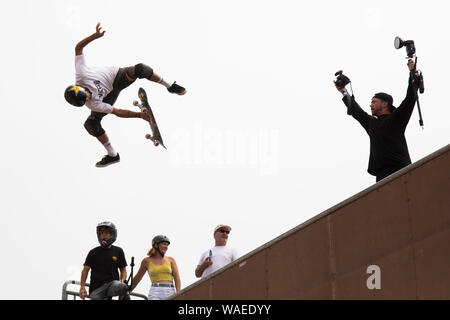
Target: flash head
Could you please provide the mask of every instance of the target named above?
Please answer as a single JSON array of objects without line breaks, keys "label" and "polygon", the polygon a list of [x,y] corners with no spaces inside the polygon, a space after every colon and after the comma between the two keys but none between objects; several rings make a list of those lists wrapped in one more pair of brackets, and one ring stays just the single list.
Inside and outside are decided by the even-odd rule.
[{"label": "flash head", "polygon": [[415,47],[414,42],[413,40],[407,40],[405,41],[401,39],[401,38],[397,36],[394,41],[394,47],[397,49],[399,49],[403,47],[406,47],[406,50],[408,58],[413,58],[413,55],[414,57],[416,51]]},{"label": "flash head", "polygon": [[394,41],[394,45],[396,49],[401,49],[399,48],[403,47],[404,43],[402,39],[401,38],[397,36]]}]

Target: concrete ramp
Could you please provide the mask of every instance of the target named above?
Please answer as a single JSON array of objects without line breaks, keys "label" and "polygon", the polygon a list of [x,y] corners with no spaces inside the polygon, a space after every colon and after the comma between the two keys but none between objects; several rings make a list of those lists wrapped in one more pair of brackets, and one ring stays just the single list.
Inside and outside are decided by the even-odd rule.
[{"label": "concrete ramp", "polygon": [[450,299],[450,144],[443,148],[348,199],[251,252],[228,266],[180,291],[173,299],[392,299]]}]

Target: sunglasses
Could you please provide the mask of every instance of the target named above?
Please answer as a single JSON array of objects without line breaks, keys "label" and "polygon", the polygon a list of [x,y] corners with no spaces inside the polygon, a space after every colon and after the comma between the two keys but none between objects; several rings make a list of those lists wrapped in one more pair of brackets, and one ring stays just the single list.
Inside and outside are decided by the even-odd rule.
[{"label": "sunglasses", "polygon": [[229,230],[219,229],[218,228],[217,232],[229,234],[231,232]]}]

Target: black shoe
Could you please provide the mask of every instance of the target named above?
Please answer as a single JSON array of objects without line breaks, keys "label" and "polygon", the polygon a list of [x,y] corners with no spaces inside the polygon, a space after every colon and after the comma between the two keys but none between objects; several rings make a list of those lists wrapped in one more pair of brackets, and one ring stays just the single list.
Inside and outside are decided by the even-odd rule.
[{"label": "black shoe", "polygon": [[120,161],[120,157],[118,153],[117,154],[115,157],[112,157],[108,155],[104,156],[101,161],[100,161],[96,163],[96,167],[105,167],[109,165]]},{"label": "black shoe", "polygon": [[167,90],[171,93],[175,93],[179,95],[183,95],[187,92],[185,88],[181,86],[180,86],[174,82]]}]

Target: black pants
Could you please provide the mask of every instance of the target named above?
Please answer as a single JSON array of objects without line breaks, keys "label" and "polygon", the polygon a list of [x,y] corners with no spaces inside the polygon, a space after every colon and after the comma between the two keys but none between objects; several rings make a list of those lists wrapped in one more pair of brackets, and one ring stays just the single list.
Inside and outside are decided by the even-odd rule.
[{"label": "black pants", "polygon": [[378,182],[383,179],[396,172],[403,168],[404,166],[403,167],[393,168],[388,168],[384,169],[376,175],[376,182]]}]

